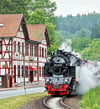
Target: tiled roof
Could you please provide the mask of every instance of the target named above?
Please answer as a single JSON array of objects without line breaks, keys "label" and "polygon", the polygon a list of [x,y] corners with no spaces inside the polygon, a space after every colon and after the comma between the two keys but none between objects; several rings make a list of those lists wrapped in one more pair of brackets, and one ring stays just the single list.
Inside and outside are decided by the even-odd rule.
[{"label": "tiled roof", "polygon": [[0,37],[12,37],[16,36],[19,26],[21,22],[21,20],[23,16],[23,14],[0,14],[0,24],[2,25],[3,23],[3,26],[0,26]]},{"label": "tiled roof", "polygon": [[[45,35],[46,29],[47,31],[46,25],[40,24],[36,24],[38,25],[27,25],[28,32],[29,36],[29,39],[34,41],[41,42],[43,38],[44,33]],[[50,45],[49,40],[48,34],[46,34],[46,39],[48,47]]]}]

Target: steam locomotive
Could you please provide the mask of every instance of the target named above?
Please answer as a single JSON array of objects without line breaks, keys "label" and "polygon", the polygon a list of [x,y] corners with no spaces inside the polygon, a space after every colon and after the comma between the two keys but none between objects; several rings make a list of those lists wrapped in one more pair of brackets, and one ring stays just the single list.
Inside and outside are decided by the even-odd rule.
[{"label": "steam locomotive", "polygon": [[48,94],[55,95],[64,95],[68,94],[69,95],[73,95],[74,91],[75,93],[77,81],[76,80],[76,67],[81,65],[81,59],[76,56],[73,54],[69,52],[66,52],[62,50],[58,50],[56,54],[52,53],[51,58],[45,63],[44,68],[45,85],[45,87],[48,92]]}]

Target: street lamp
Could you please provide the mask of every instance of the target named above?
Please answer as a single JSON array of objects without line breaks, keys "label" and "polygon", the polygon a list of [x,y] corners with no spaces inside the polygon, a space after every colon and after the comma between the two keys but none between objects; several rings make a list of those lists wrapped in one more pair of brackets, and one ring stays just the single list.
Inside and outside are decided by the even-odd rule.
[{"label": "street lamp", "polygon": [[26,90],[25,77],[25,55],[23,53],[23,63],[24,69],[23,67],[24,79],[24,84],[25,96],[26,94]]}]

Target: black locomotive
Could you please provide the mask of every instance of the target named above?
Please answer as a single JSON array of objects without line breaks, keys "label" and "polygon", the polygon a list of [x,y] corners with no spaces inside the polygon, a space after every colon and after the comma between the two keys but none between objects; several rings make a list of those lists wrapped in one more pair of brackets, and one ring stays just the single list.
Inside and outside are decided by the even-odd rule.
[{"label": "black locomotive", "polygon": [[62,50],[58,50],[56,54],[52,53],[51,58],[45,63],[44,70],[45,82],[45,86],[48,92],[48,94],[54,95],[57,94],[62,95],[67,94],[71,94],[75,91],[76,83],[76,66],[80,66],[81,64],[81,59],[76,56],[73,54],[69,52],[66,52]]}]

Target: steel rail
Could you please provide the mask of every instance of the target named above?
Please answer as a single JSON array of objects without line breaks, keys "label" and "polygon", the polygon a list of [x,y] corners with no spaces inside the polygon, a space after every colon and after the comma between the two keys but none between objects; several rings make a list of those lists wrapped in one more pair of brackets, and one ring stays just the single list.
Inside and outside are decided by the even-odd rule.
[{"label": "steel rail", "polygon": [[60,105],[64,107],[66,109],[74,109],[74,108],[64,103],[64,101],[66,97],[65,95],[64,97],[62,97],[60,101]]}]

